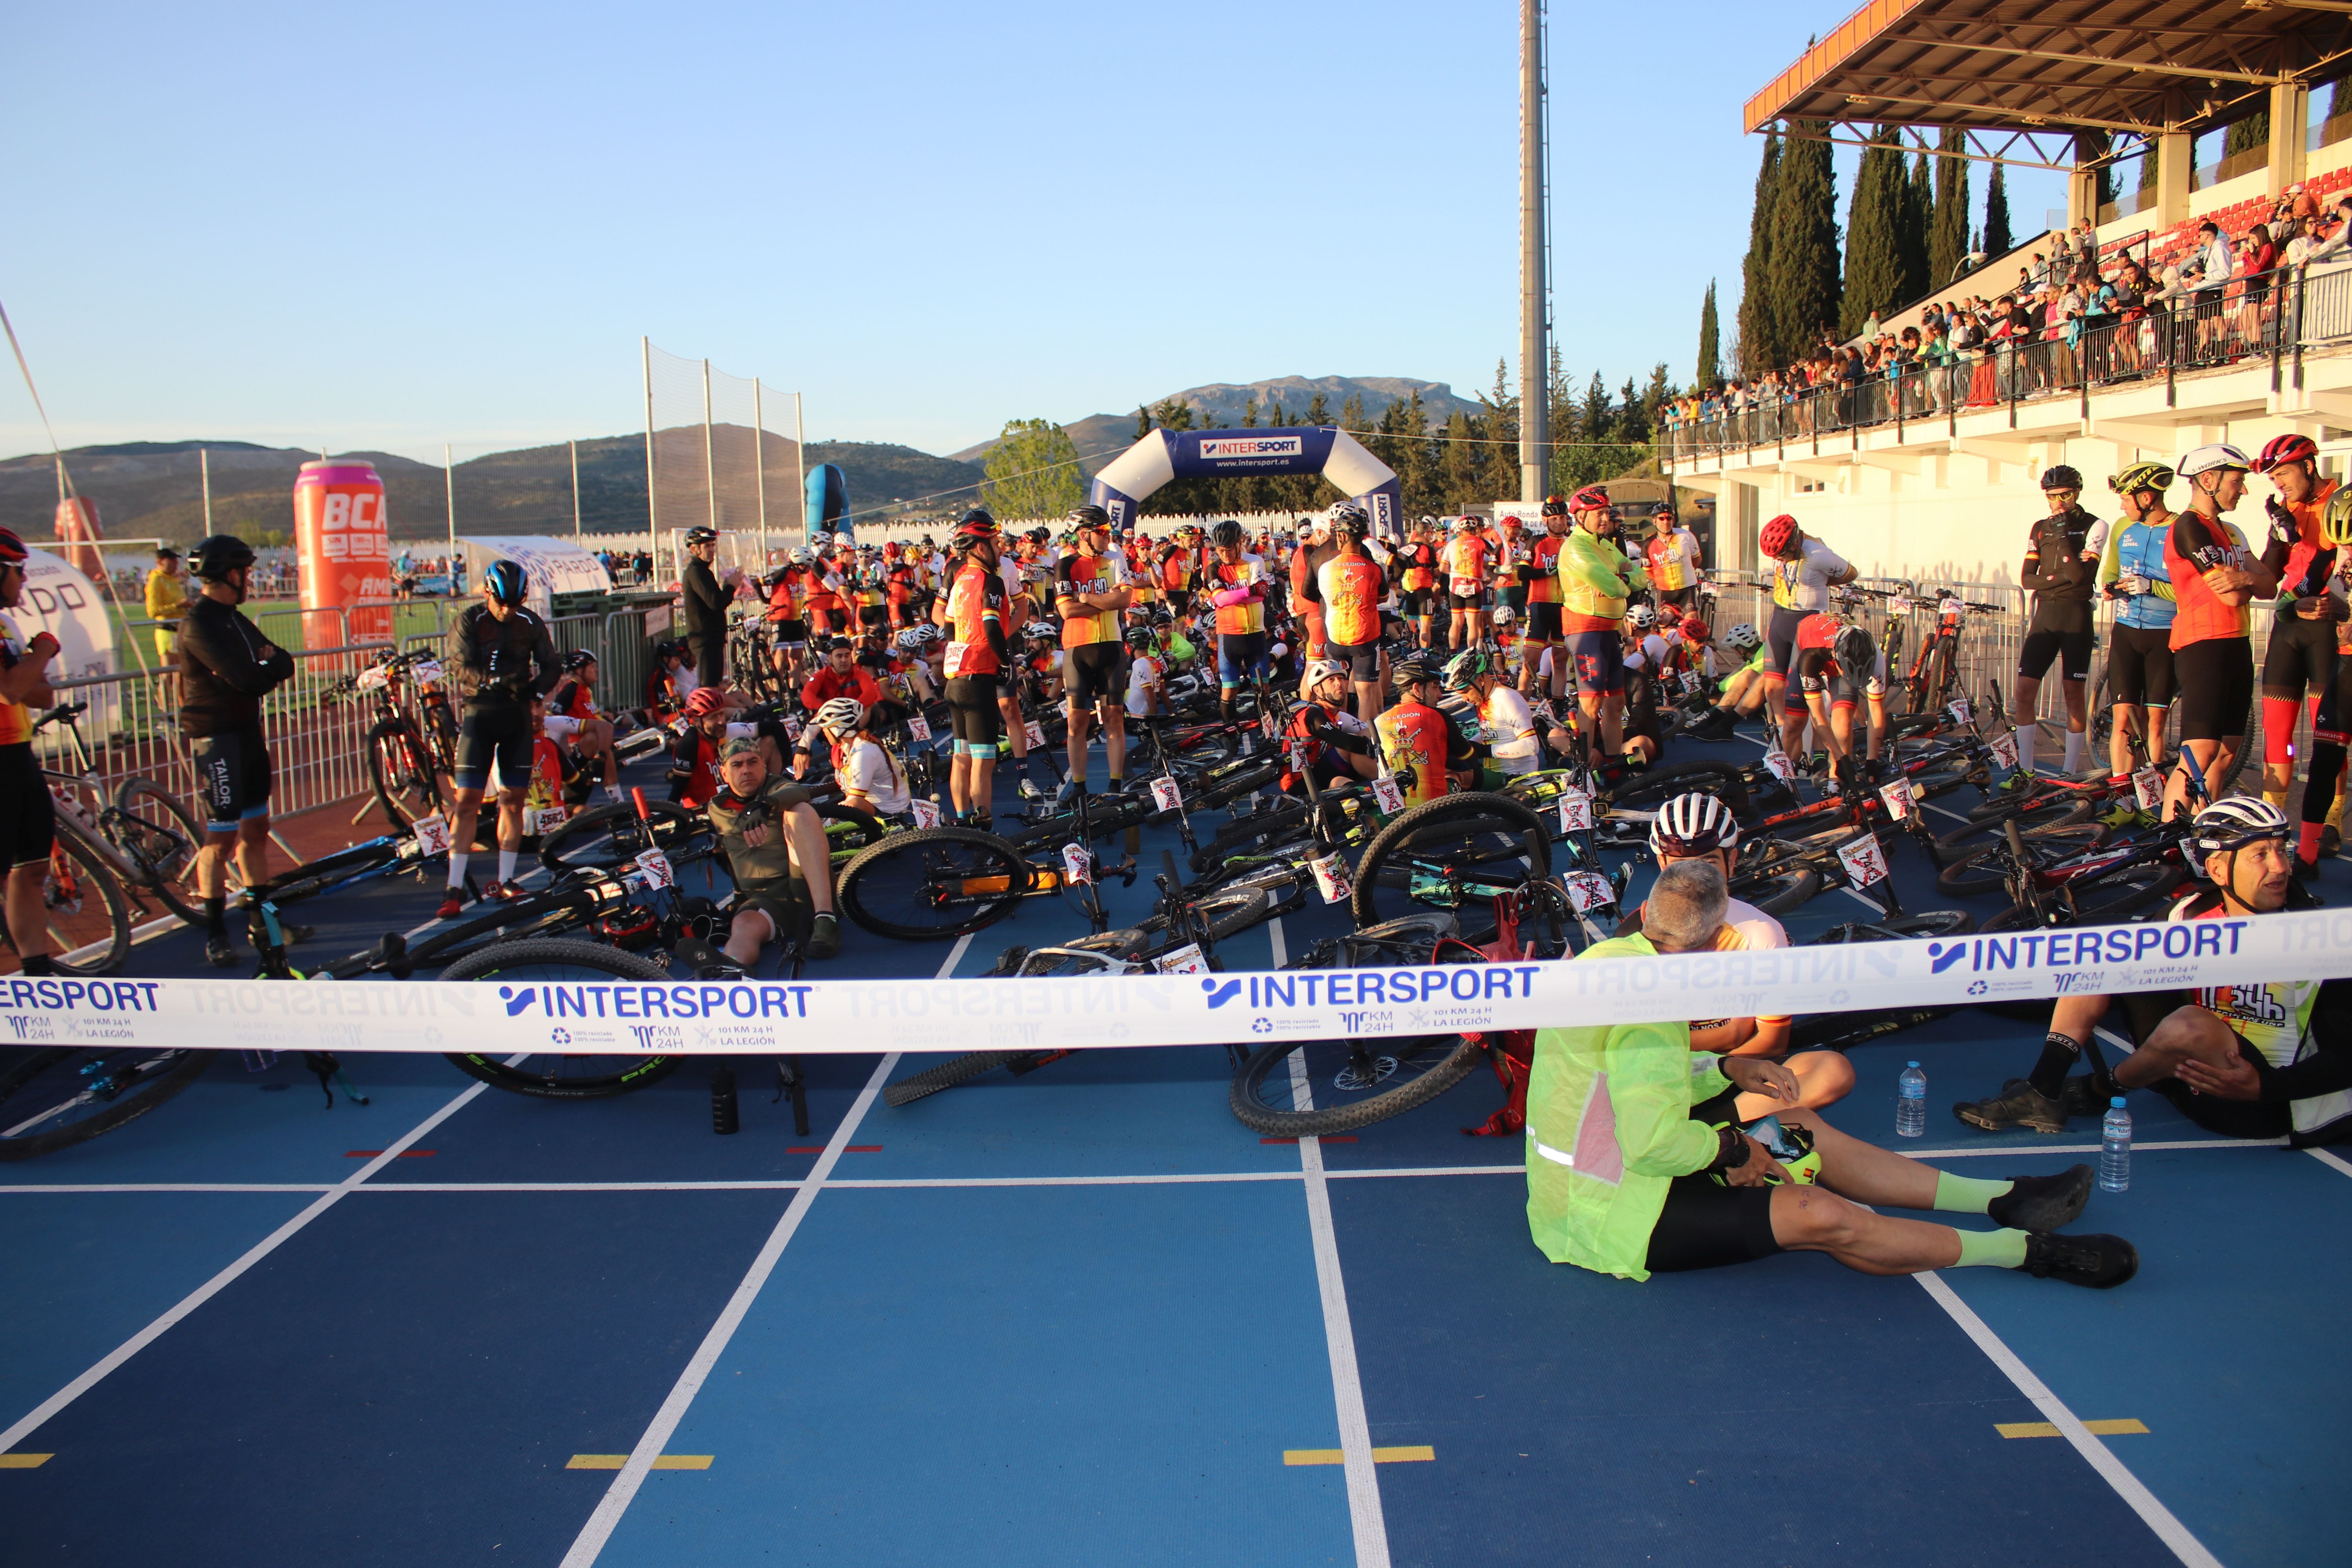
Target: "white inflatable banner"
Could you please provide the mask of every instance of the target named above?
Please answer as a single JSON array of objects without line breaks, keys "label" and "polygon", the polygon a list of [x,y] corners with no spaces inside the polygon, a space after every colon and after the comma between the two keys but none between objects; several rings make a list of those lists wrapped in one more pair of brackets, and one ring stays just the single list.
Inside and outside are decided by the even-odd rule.
[{"label": "white inflatable banner", "polygon": [[853,1053],[1256,1043],[1277,1037],[1379,1037],[1765,1014],[1799,1015],[2352,976],[2352,909],[2220,920],[1598,961],[1079,978],[866,979],[722,982],[476,983],[0,978],[0,1043],[442,1052]]}]

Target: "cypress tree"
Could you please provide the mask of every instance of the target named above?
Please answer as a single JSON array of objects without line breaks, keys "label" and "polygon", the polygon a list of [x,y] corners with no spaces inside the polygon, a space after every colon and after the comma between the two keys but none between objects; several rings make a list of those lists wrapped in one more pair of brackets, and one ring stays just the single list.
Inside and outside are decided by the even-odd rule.
[{"label": "cypress tree", "polygon": [[1891,127],[1880,126],[1862,157],[1851,201],[1846,235],[1841,335],[1850,338],[1859,334],[1874,316],[1904,300],[1899,236],[1905,187],[1902,160]]},{"label": "cypress tree", "polygon": [[1928,235],[1933,207],[1932,184],[1924,153],[1913,157],[1908,177],[1904,184],[1899,244],[1905,282],[1900,297],[1906,301],[1930,294],[1937,286],[1930,275]]},{"label": "cypress tree", "polygon": [[1722,376],[1716,286],[1711,279],[1703,300],[1696,384],[1702,389],[1711,388],[1721,382]]},{"label": "cypress tree", "polygon": [[[1996,160],[1991,169],[1986,200],[1986,210],[1983,232],[1983,247],[1989,258],[1999,257],[2013,247],[2003,164]],[[2147,166],[2153,167],[2152,158]]]},{"label": "cypress tree", "polygon": [[1742,265],[1742,296],[1736,317],[1738,350],[1737,370],[1744,376],[1757,376],[1782,363],[1777,356],[1780,339],[1771,319],[1769,280],[1772,243],[1771,220],[1774,209],[1781,147],[1777,129],[1768,129],[1752,199],[1749,243]]},{"label": "cypress tree", "polygon": [[1773,210],[1773,240],[1768,280],[1771,317],[1777,336],[1770,363],[1786,364],[1811,348],[1823,330],[1835,328],[1841,313],[1840,244],[1835,212],[1835,182],[1826,126],[1819,121],[1800,121],[1794,127],[1781,156]]},{"label": "cypress tree", "polygon": [[2226,157],[2267,145],[2270,132],[2270,113],[2265,109],[2247,118],[2230,124],[2226,129],[2222,156]]},{"label": "cypress tree", "polygon": [[1941,133],[1936,173],[1936,200],[1929,237],[1929,259],[1933,289],[1946,288],[1966,254],[1969,207],[1969,182],[1966,159],[1956,155],[1965,148],[1965,132],[1948,126]]}]

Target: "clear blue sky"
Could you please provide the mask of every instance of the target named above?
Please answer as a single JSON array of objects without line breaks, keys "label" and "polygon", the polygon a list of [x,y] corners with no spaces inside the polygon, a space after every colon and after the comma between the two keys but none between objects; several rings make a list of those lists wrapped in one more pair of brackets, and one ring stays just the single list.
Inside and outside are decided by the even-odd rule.
[{"label": "clear blue sky", "polygon": [[[1480,389],[1516,346],[1516,6],[1214,1],[1168,10],[1015,0],[1011,5],[48,5],[13,12],[0,109],[0,288],[64,442],[214,437],[426,456],[642,428],[637,338],[808,395],[809,435],[956,450],[1020,416],[1071,419],[1200,384],[1293,374],[1414,375]],[[1556,320],[1568,365],[1619,383],[1661,359],[1687,381],[1703,287],[1722,280],[1727,332],[1759,145],[1738,130],[1738,105],[1845,9],[1714,4],[1558,6],[1551,15]],[[13,366],[0,393],[0,455],[46,446]],[[2057,175],[2019,174],[2011,186],[2020,227],[2063,198]]]}]

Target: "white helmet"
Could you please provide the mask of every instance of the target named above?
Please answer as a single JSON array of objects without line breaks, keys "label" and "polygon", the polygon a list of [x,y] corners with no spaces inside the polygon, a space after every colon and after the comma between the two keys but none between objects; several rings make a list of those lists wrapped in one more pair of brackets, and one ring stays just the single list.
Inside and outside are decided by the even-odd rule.
[{"label": "white helmet", "polygon": [[856,698],[839,697],[828,700],[819,708],[814,718],[814,722],[818,729],[837,740],[856,731],[866,715],[866,706]]},{"label": "white helmet", "polygon": [[1646,631],[1654,626],[1656,620],[1655,611],[1650,606],[1645,605],[1634,605],[1628,607],[1623,616],[1627,626],[1637,631]]},{"label": "white helmet", "polygon": [[805,547],[796,547],[791,551],[789,557],[790,564],[804,567],[814,563],[814,557],[813,552]]},{"label": "white helmet", "polygon": [[2233,468],[2251,472],[2252,462],[2240,448],[2227,443],[2211,443],[2195,448],[2184,456],[2175,470],[2182,478],[2192,478],[2204,472]]},{"label": "white helmet", "polygon": [[1738,847],[1738,836],[1737,821],[1729,807],[1715,795],[1692,791],[1671,798],[1661,805],[1648,836],[1654,851],[1665,856],[1691,857]]},{"label": "white helmet", "polygon": [[1513,624],[1515,617],[1513,609],[1508,604],[1498,604],[1494,607],[1490,617],[1492,625],[1497,628],[1507,627]]},{"label": "white helmet", "polygon": [[1762,639],[1753,626],[1745,622],[1731,626],[1724,635],[1723,640],[1727,647],[1741,653],[1752,653],[1762,645]]},{"label": "white helmet", "polygon": [[1450,531],[1457,533],[1470,531],[1476,524],[1476,520],[1469,515],[1456,515],[1450,520]]},{"label": "white helmet", "polygon": [[2284,813],[2268,802],[2250,796],[2231,796],[2210,804],[2196,815],[2192,825],[2196,870],[2203,876],[2208,858],[2213,855],[2234,852],[2264,838],[2290,839],[2291,827]]},{"label": "white helmet", "polygon": [[1334,677],[1346,677],[1349,673],[1348,666],[1340,661],[1326,658],[1309,660],[1306,672],[1307,684],[1309,690],[1325,679]]}]

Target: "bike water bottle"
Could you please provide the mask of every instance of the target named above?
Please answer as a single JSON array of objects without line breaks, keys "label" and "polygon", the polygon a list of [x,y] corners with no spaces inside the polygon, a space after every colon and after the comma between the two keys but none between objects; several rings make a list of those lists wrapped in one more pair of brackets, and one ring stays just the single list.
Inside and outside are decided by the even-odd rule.
[{"label": "bike water bottle", "polygon": [[2115,1096],[2103,1120],[2102,1146],[2098,1165],[2097,1184],[2101,1191],[2119,1193],[2127,1191],[2130,1178],[2132,1121],[2123,1096]]},{"label": "bike water bottle", "polygon": [[1909,1138],[1924,1137],[1927,1120],[1926,1103],[1927,1079],[1918,1061],[1910,1061],[1899,1079],[1896,1130],[1898,1136]]}]

